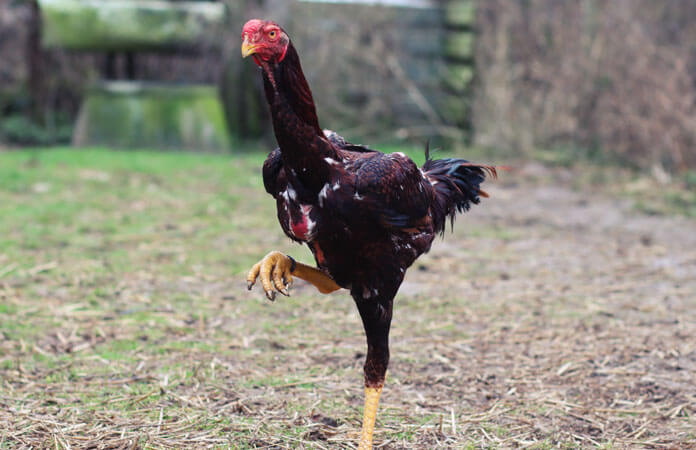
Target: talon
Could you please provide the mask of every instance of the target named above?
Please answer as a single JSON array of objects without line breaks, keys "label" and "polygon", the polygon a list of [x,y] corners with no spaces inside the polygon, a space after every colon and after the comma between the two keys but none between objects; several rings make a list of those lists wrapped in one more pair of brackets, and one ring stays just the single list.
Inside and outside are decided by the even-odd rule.
[{"label": "talon", "polygon": [[249,272],[247,276],[247,286],[248,290],[252,290],[251,289],[255,283],[260,271],[261,263],[256,263]]},{"label": "talon", "polygon": [[283,295],[288,296],[288,293],[284,286],[283,277],[284,279],[284,271],[281,265],[281,260],[275,265],[273,272],[273,283],[276,289]]},{"label": "talon", "polygon": [[272,302],[274,302],[275,298],[275,291],[271,291],[273,290],[269,291],[266,291],[266,295],[268,299]]}]

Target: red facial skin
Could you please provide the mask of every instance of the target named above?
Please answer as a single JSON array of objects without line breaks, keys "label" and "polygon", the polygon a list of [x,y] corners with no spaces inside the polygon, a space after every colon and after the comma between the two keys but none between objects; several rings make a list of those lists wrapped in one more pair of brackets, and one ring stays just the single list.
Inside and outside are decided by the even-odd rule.
[{"label": "red facial skin", "polygon": [[257,65],[262,66],[263,62],[273,64],[281,63],[287,51],[290,39],[281,27],[272,21],[264,21],[257,19],[251,19],[244,25],[242,33],[242,49],[243,57],[252,54]]}]

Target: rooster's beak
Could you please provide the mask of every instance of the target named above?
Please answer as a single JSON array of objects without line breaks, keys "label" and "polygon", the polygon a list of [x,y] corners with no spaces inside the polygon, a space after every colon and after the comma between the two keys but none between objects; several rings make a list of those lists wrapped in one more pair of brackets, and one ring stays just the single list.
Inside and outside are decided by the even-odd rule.
[{"label": "rooster's beak", "polygon": [[241,47],[241,53],[243,58],[245,58],[250,55],[256,53],[256,51],[258,47],[258,45],[251,44],[248,39],[249,38],[245,36],[244,40]]}]

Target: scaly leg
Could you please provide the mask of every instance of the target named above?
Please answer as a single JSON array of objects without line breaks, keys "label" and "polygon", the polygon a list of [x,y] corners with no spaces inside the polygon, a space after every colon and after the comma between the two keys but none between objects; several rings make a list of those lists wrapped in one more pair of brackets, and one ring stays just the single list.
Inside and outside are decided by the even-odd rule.
[{"label": "scaly leg", "polygon": [[382,391],[382,387],[375,388],[373,387],[365,387],[365,400],[363,420],[360,443],[358,449],[361,450],[372,450],[373,435],[376,418],[379,399]]},{"label": "scaly leg", "polygon": [[259,262],[255,264],[249,272],[247,277],[248,287],[250,291],[256,281],[257,277],[260,277],[262,286],[269,300],[273,301],[277,291],[284,295],[289,296],[288,290],[292,283],[293,275],[314,285],[323,294],[331,293],[340,288],[329,275],[318,269],[301,263],[298,263],[288,256],[276,251],[273,251],[268,254]]}]

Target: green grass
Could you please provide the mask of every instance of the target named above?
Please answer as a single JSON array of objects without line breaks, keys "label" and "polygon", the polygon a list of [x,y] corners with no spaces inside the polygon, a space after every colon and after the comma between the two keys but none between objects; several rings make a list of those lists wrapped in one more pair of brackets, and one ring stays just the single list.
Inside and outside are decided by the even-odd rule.
[{"label": "green grass", "polygon": [[[257,204],[242,201],[247,198],[261,199],[262,182],[259,169],[265,156],[262,152],[233,155],[109,151],[105,149],[61,149],[0,152],[0,286],[5,286],[0,311],[0,326],[9,344],[0,353],[3,366],[46,373],[41,382],[49,386],[86,382],[87,387],[98,381],[126,377],[141,361],[165,356],[178,360],[184,353],[229,354],[222,330],[208,339],[196,340],[199,322],[206,323],[219,314],[200,289],[200,276],[234,279],[258,258],[259,250],[245,247],[245,241],[273,226],[272,204],[263,203],[258,214],[250,214]],[[100,384],[100,389],[79,392],[79,404],[95,408],[104,401],[122,395],[123,385]],[[185,361],[169,362],[172,381],[187,379]],[[137,407],[127,401],[113,403],[126,416]],[[77,402],[72,393],[56,393],[64,401]],[[32,392],[27,398],[38,401],[47,394]],[[127,384],[132,398],[139,385]],[[150,382],[142,389],[153,389]]]},{"label": "green grass", "polygon": [[[210,236],[235,225],[232,214],[247,189],[258,188],[261,184],[258,169],[263,155],[253,154],[238,158],[220,155],[169,154],[146,152],[116,152],[101,150],[80,150],[58,149],[53,151],[14,152],[1,155],[0,178],[0,245],[8,256],[24,269],[43,260],[71,257],[73,251],[79,251],[83,257],[100,257],[113,267],[128,267],[133,263],[129,249],[135,243],[165,235],[178,243],[188,235],[200,240],[201,248],[207,248]],[[219,255],[201,251],[190,255],[194,262],[205,263]],[[175,252],[162,253],[150,256],[167,265],[176,263],[172,258]]]}]

